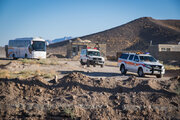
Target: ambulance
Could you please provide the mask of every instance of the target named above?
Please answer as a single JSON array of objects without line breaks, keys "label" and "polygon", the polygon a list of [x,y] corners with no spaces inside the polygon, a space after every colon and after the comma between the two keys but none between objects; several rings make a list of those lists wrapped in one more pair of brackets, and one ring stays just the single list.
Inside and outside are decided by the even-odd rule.
[{"label": "ambulance", "polygon": [[102,57],[100,51],[96,49],[88,48],[86,49],[82,49],[81,52],[80,57],[80,61],[81,65],[85,65],[86,64],[88,68],[90,65],[93,65],[95,68],[97,64],[98,65],[102,67],[104,66],[105,59]]},{"label": "ambulance", "polygon": [[157,60],[152,56],[148,53],[122,53],[120,57],[119,59],[118,57],[118,65],[120,69],[121,73],[125,75],[128,72],[126,71],[137,73],[138,75],[138,76],[142,77],[146,75],[154,75],[158,78],[161,78],[165,73],[165,69],[163,65],[164,64],[159,63],[159,61]]}]

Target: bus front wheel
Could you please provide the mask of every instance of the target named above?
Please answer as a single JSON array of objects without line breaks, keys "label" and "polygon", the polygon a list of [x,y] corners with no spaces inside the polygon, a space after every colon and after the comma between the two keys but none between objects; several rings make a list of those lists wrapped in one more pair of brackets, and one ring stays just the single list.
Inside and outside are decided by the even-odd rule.
[{"label": "bus front wheel", "polygon": [[12,57],[13,59],[17,59],[15,57],[15,54],[13,54]]},{"label": "bus front wheel", "polygon": [[27,58],[27,54],[25,54],[25,58]]}]

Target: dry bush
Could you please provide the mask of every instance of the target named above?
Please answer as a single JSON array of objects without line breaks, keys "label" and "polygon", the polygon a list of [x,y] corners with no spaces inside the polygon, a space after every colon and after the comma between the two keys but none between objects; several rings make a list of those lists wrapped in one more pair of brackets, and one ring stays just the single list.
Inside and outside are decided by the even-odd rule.
[{"label": "dry bush", "polygon": [[116,66],[118,66],[118,63],[117,62],[105,61],[105,65],[110,66],[118,67]]},{"label": "dry bush", "polygon": [[175,91],[179,96],[180,94],[180,85],[179,83],[176,87]]},{"label": "dry bush", "polygon": [[0,70],[0,78],[10,78],[11,77],[10,72],[11,71],[5,70]]},{"label": "dry bush", "polygon": [[19,61],[25,64],[35,64],[48,65],[57,65],[58,64],[57,59],[53,58],[54,59],[39,59],[41,60],[33,59],[19,59]]},{"label": "dry bush", "polygon": [[18,60],[25,64],[37,64],[37,61],[32,59],[20,59]]},{"label": "dry bush", "polygon": [[9,78],[7,79],[13,78],[26,79],[31,77],[38,76],[44,78],[48,78],[49,79],[54,78],[54,77],[56,74],[57,73],[53,71],[47,72],[43,72],[39,70],[33,71],[26,71],[28,70],[17,72],[11,72],[7,70],[0,70],[0,78]]},{"label": "dry bush", "polygon": [[165,65],[167,64],[164,65],[166,70],[179,70],[180,68],[179,66],[169,65]]},{"label": "dry bush", "polygon": [[52,78],[57,74],[53,71],[45,72],[39,71],[41,70],[36,70],[34,74],[34,76],[39,76],[45,78]]},{"label": "dry bush", "polygon": [[22,71],[18,74],[20,75],[16,77],[19,77],[23,79],[25,79],[30,77],[37,76],[45,78],[53,78],[55,75],[55,73],[49,72],[43,72],[39,70],[35,70],[37,71]]},{"label": "dry bush", "polygon": [[43,77],[46,78],[54,78],[54,77],[57,73],[54,71],[52,70],[47,73],[43,74]]},{"label": "dry bush", "polygon": [[20,79],[26,79],[35,75],[34,74],[32,71],[20,71],[20,72],[16,74],[16,77]]}]

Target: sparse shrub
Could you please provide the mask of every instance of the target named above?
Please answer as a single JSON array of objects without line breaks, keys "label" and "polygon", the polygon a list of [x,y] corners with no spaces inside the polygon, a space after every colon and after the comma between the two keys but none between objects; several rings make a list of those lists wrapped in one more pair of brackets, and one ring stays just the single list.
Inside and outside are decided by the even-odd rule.
[{"label": "sparse shrub", "polygon": [[104,63],[106,64],[104,65],[111,66],[117,67],[118,65],[118,63],[116,62],[108,61]]},{"label": "sparse shrub", "polygon": [[38,63],[44,65],[42,64],[47,65],[48,65],[48,60],[44,59],[42,59],[38,61]]},{"label": "sparse shrub", "polygon": [[64,108],[64,111],[66,115],[71,117],[71,119],[74,119],[75,117],[74,113],[72,108]]},{"label": "sparse shrub", "polygon": [[58,64],[57,61],[52,61],[51,60],[50,65],[57,65]]},{"label": "sparse shrub", "polygon": [[44,78],[53,78],[54,75],[52,74],[44,74],[44,76],[43,74]]},{"label": "sparse shrub", "polygon": [[179,96],[180,94],[180,84],[178,84],[175,89],[175,91]]},{"label": "sparse shrub", "polygon": [[9,71],[7,70],[0,70],[0,78],[10,78],[10,76],[11,76]]},{"label": "sparse shrub", "polygon": [[179,66],[169,65],[165,65],[167,64],[164,65],[166,70],[179,70],[180,68]]},{"label": "sparse shrub", "polygon": [[27,59],[20,59],[21,62],[25,64],[25,63],[28,64],[37,64],[37,60]]},{"label": "sparse shrub", "polygon": [[39,70],[33,71],[26,71],[28,70],[18,72],[16,71],[14,72],[6,70],[0,70],[0,78],[9,78],[7,79],[12,78],[26,79],[31,77],[38,76],[44,78],[49,78],[49,79],[53,78],[56,74],[56,73],[52,71],[48,72],[43,72]]},{"label": "sparse shrub", "polygon": [[34,76],[41,76],[42,74],[42,73],[39,69],[37,70],[36,70],[34,74],[36,75]]},{"label": "sparse shrub", "polygon": [[53,59],[42,59],[38,60],[34,59],[20,59],[18,60],[25,64],[35,64],[48,65],[57,65],[58,64],[57,60]]},{"label": "sparse shrub", "polygon": [[29,71],[22,71],[18,73],[17,76],[17,77],[21,79],[25,79],[31,77],[33,74],[33,72]]}]

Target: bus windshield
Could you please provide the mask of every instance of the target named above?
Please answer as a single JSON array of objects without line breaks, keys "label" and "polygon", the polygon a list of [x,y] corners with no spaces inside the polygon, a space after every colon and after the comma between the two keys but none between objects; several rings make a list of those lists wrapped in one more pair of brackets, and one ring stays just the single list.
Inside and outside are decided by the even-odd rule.
[{"label": "bus windshield", "polygon": [[140,56],[140,60],[142,61],[153,62],[157,62],[157,61],[154,57],[150,56]]},{"label": "bus windshield", "polygon": [[33,42],[32,46],[33,50],[38,51],[45,51],[46,49],[46,45],[44,41],[33,41]]},{"label": "bus windshield", "polygon": [[100,52],[94,51],[88,51],[88,55],[93,56],[100,56]]}]

